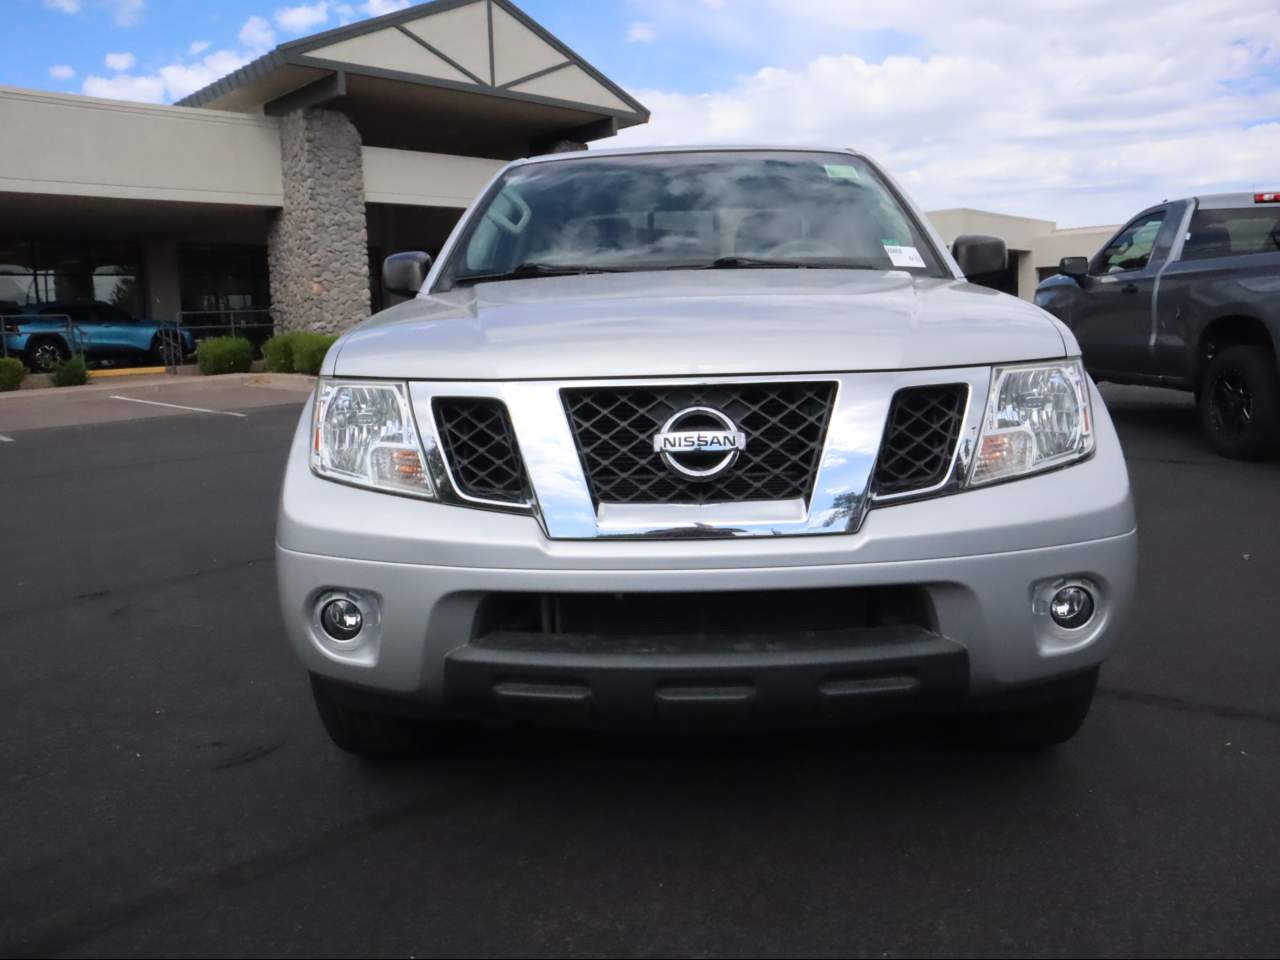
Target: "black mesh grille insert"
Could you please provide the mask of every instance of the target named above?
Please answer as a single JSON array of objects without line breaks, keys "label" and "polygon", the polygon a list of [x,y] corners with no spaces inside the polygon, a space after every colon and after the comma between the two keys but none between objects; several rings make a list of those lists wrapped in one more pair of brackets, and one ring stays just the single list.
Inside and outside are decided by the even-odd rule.
[{"label": "black mesh grille insert", "polygon": [[[820,457],[835,389],[833,382],[787,383],[680,386],[639,386],[584,388],[563,391],[563,399],[595,503],[703,503],[791,499],[809,496]],[[674,413],[697,405],[723,411],[747,437],[746,446],[735,464],[722,476],[701,483],[671,473],[653,449],[653,438]]]},{"label": "black mesh grille insert", "polygon": [[961,427],[968,388],[964,383],[905,388],[894,395],[876,466],[873,487],[877,495],[897,494],[930,487],[945,479]]},{"label": "black mesh grille insert", "polygon": [[443,447],[455,483],[462,494],[483,499],[524,504],[529,501],[529,488],[507,409],[500,400],[478,397],[436,398],[434,408]]}]

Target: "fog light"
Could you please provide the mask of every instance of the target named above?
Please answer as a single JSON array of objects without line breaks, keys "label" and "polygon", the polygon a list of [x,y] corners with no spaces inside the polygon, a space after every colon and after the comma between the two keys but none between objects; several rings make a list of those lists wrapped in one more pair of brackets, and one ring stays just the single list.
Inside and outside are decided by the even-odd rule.
[{"label": "fog light", "polygon": [[1089,591],[1079,586],[1067,586],[1057,591],[1050,602],[1050,613],[1053,620],[1057,625],[1066,629],[1077,629],[1087,624],[1093,616],[1095,606],[1093,598]]},{"label": "fog light", "polygon": [[328,601],[322,608],[320,619],[323,629],[332,639],[342,642],[349,642],[359,634],[364,624],[364,617],[357,604],[348,599],[341,598]]}]

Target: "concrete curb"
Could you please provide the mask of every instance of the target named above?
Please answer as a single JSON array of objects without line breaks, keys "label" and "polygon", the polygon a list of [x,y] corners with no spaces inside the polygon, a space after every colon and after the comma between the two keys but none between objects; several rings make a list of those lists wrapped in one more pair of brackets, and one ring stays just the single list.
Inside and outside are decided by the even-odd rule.
[{"label": "concrete curb", "polygon": [[132,382],[127,378],[112,378],[109,382],[88,384],[76,387],[40,387],[0,393],[0,404],[18,400],[39,400],[43,402],[60,402],[88,396],[116,393],[123,391],[151,393],[163,393],[167,387],[210,389],[232,385],[262,387],[308,394],[314,387],[316,377],[296,374],[248,373],[197,377],[178,375],[141,376]]}]

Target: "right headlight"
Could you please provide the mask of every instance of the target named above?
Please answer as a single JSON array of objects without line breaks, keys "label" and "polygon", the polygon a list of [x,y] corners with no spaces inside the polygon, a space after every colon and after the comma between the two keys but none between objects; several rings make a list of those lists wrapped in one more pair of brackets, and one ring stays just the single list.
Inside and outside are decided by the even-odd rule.
[{"label": "right headlight", "polygon": [[994,368],[982,429],[969,482],[973,486],[1026,475],[1064,465],[1088,456],[1094,449],[1093,425],[1088,380],[1080,359]]},{"label": "right headlight", "polygon": [[318,383],[313,416],[311,468],[318,476],[344,483],[398,494],[434,499],[435,492],[427,470],[406,383],[321,379]]}]

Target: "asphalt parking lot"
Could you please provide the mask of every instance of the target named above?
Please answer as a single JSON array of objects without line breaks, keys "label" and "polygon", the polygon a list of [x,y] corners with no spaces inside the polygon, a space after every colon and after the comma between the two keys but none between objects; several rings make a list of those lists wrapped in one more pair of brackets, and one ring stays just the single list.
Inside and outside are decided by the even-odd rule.
[{"label": "asphalt parking lot", "polygon": [[1275,956],[1280,946],[1280,463],[1242,464],[1217,459],[1200,439],[1190,398],[1155,391],[1105,388],[1131,463],[1142,536],[1141,593],[1130,637],[1102,674],[1104,688],[1081,735],[1054,754],[1033,758],[971,752],[918,728],[689,740],[489,734],[422,765],[372,768],[331,748],[314,715],[306,683],[281,639],[272,566],[273,513],[287,439],[297,418],[297,397],[236,409],[242,416],[166,411],[117,422],[1,430],[0,527],[0,954],[91,956],[822,955]]}]

